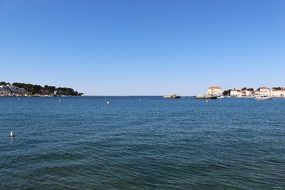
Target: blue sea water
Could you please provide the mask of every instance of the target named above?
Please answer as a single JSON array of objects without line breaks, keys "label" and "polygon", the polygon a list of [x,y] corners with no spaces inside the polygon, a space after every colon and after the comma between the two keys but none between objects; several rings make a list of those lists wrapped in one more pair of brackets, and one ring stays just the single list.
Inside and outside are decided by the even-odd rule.
[{"label": "blue sea water", "polygon": [[[285,99],[266,101],[257,101],[253,99],[225,99],[206,102],[192,98],[169,100],[158,97],[75,97],[53,98],[32,98],[0,97],[0,189],[124,189],[240,189],[285,189]],[[16,137],[10,140],[9,133],[12,129]],[[110,104],[105,103],[110,100]]]}]

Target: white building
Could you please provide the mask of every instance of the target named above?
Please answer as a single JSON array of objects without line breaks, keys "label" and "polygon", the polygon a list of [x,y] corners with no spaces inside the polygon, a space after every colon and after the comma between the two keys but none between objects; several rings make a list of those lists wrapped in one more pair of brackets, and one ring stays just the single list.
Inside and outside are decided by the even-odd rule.
[{"label": "white building", "polygon": [[271,91],[271,96],[274,97],[285,97],[285,88],[275,89],[273,88]]},{"label": "white building", "polygon": [[265,97],[269,96],[267,97],[271,96],[271,92],[270,88],[266,87],[260,87],[256,92],[255,90],[255,95],[258,96],[267,96]]},{"label": "white building", "polygon": [[234,89],[236,88],[230,90],[230,96],[233,97],[253,97],[254,95],[254,90],[251,88],[244,88],[240,90],[241,89]]},{"label": "white building", "polygon": [[19,88],[14,86],[8,85],[6,86],[0,86],[0,96],[7,96],[20,95],[24,95],[26,92],[27,91],[23,88]]},{"label": "white building", "polygon": [[21,88],[14,86],[9,86],[10,90],[12,93],[16,93],[17,95],[17,93],[22,94],[26,92],[27,91],[23,88]]},{"label": "white building", "polygon": [[245,90],[241,90],[241,96],[244,97],[252,97],[254,95],[254,91],[252,90],[247,89]]},{"label": "white building", "polygon": [[10,91],[11,93],[9,86],[0,86],[0,96],[6,96],[10,95]]},{"label": "white building", "polygon": [[237,97],[241,96],[241,91],[236,89],[231,89],[230,92],[230,96],[235,97]]},{"label": "white building", "polygon": [[211,86],[213,87],[209,87],[208,90],[207,94],[211,96],[221,96],[222,94],[222,88],[218,86]]},{"label": "white building", "polygon": [[235,88],[230,90],[230,96],[233,97],[243,97],[248,98],[256,96],[257,97],[261,96],[266,97],[284,97],[285,99],[285,88],[283,87],[276,87],[271,89],[267,87],[261,87],[254,91],[254,89],[252,88],[246,88],[246,87],[240,90]]}]

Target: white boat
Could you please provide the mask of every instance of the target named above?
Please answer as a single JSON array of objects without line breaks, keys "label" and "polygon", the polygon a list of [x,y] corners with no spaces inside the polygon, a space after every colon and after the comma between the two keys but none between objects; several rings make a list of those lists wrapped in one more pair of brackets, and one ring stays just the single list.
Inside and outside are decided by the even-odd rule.
[{"label": "white boat", "polygon": [[15,135],[11,130],[10,135],[10,137],[13,138],[15,137]]},{"label": "white boat", "polygon": [[172,94],[170,95],[163,96],[163,98],[170,99],[177,99],[181,97],[175,94]]},{"label": "white boat", "polygon": [[216,97],[219,99],[223,99],[227,97],[224,96],[223,96]]},{"label": "white boat", "polygon": [[195,97],[197,98],[195,99],[217,99],[218,97],[217,96],[209,95],[199,95]]},{"label": "white boat", "polygon": [[270,100],[272,98],[268,96],[258,96],[254,98],[258,101]]}]

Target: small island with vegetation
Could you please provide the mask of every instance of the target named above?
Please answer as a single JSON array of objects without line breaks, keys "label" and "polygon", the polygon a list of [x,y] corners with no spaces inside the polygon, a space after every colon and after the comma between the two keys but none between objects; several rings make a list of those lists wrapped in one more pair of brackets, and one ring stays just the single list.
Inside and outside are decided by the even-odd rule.
[{"label": "small island with vegetation", "polygon": [[78,92],[71,88],[63,87],[58,87],[45,85],[45,86],[31,84],[21,83],[16,82],[14,83],[0,82],[0,96],[81,96],[84,94]]}]

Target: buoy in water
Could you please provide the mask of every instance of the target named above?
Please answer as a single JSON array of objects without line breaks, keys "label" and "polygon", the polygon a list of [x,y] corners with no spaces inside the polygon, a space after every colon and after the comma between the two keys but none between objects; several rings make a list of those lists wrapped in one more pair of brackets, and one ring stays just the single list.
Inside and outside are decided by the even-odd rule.
[{"label": "buoy in water", "polygon": [[110,104],[110,101],[107,101],[107,104]]},{"label": "buoy in water", "polygon": [[11,130],[10,135],[10,137],[13,138],[15,137],[15,135]]}]

